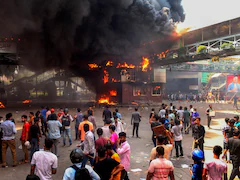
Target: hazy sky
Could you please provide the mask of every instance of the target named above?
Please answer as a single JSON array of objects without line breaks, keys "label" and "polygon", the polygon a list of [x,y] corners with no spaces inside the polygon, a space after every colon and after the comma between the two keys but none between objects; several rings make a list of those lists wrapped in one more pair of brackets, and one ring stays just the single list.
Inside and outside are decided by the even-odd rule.
[{"label": "hazy sky", "polygon": [[240,0],[182,0],[182,4],[184,8],[186,14],[186,18],[184,23],[180,26],[187,27],[191,27],[195,29],[218,23],[227,20],[232,19],[238,17],[240,17]]}]

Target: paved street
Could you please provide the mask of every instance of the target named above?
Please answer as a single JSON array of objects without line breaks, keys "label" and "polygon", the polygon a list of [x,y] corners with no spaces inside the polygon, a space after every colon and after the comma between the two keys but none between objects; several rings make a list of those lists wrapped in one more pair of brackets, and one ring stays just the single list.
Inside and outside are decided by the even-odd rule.
[{"label": "paved street", "polygon": [[[146,178],[147,170],[149,163],[149,154],[153,146],[151,139],[151,133],[150,126],[148,122],[149,114],[151,110],[151,106],[147,108],[142,108],[141,110],[143,118],[141,122],[139,133],[141,139],[133,138],[127,138],[131,146],[131,169],[139,169],[139,172],[135,172],[129,171],[129,176],[131,180],[137,180]],[[206,134],[205,153],[208,160],[212,158],[212,147],[215,145],[222,145],[222,141],[223,141],[221,129],[224,123],[224,118],[227,117],[232,118],[234,114],[238,114],[235,112],[230,104],[213,104],[213,108],[217,111],[216,117],[212,120],[212,128],[213,129],[209,130],[205,127],[207,133]],[[188,166],[193,163],[190,156],[192,148],[192,139],[190,134],[188,135],[184,135],[183,143],[184,153],[185,157],[179,160],[172,160],[175,167],[175,177],[177,180],[184,179],[190,179],[189,169]],[[0,169],[1,180],[6,180],[25,179],[26,175],[30,172],[30,164],[19,165],[15,168],[11,167],[12,159],[10,154],[10,150],[8,150],[8,160],[9,167],[5,169]],[[59,145],[60,149],[59,166],[56,175],[53,175],[54,180],[60,180],[64,174],[64,170],[71,165],[69,157],[70,152],[79,143],[75,141],[71,147],[62,147],[62,140]],[[15,109],[0,109],[0,115],[4,116],[6,112],[13,112],[15,120],[17,121],[17,126],[18,130],[17,137],[17,148],[20,144],[19,138],[20,136],[22,123],[21,125],[20,119],[21,115],[31,111],[36,111],[36,108],[22,109],[18,109],[17,113]],[[128,124],[126,125],[127,131],[127,135],[131,135],[132,128],[130,125],[130,117],[133,110],[132,108],[119,108],[120,113],[121,112],[125,122]],[[206,126],[206,120],[205,111],[208,105],[209,104],[203,103],[192,103],[195,108],[196,106],[202,118],[202,123]],[[97,119],[97,124],[100,128],[103,124],[101,116],[103,110],[99,108],[95,110],[95,115]],[[22,152],[19,148],[17,151],[17,157],[19,161],[24,157]],[[181,103],[175,102],[174,105],[178,106],[180,105],[189,107],[190,103]],[[75,108],[70,108],[70,114],[75,114]],[[173,150],[172,155],[175,156],[175,150]],[[232,167],[229,164],[229,173]],[[72,136],[74,133],[74,128],[72,128]],[[43,145],[41,142],[41,148]],[[155,109],[158,110],[157,106]],[[72,122],[72,126],[74,125]]]}]

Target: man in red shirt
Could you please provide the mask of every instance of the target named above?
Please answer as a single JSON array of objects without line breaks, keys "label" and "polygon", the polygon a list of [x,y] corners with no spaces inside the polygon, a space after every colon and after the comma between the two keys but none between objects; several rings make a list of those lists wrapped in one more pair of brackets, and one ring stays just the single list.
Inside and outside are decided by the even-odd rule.
[{"label": "man in red shirt", "polygon": [[24,153],[25,157],[23,162],[21,163],[28,163],[29,158],[28,157],[28,149],[26,145],[25,144],[26,141],[28,141],[28,138],[30,126],[29,122],[27,121],[27,117],[26,115],[22,115],[22,122],[24,122],[22,130],[21,138],[20,139],[22,143],[22,149]]}]

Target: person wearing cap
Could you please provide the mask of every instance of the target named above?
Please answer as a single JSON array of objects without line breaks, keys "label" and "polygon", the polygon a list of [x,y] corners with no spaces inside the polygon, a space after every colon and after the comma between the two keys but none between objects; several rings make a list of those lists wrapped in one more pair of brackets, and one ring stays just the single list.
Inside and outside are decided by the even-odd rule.
[{"label": "person wearing cap", "polygon": [[[76,170],[75,170],[76,168],[81,169],[83,163],[82,163],[84,156],[84,154],[81,149],[77,148],[70,153],[70,159],[73,165],[67,168],[64,173],[63,180],[75,180],[75,176]],[[85,167],[88,171],[92,179],[93,180],[100,180],[100,178],[98,174],[93,170],[91,166],[87,165],[85,165]]]},{"label": "person wearing cap", "polygon": [[224,159],[228,150],[229,150],[230,154],[230,158],[232,162],[233,167],[232,170],[229,180],[234,180],[234,179],[237,175],[239,179],[240,177],[240,173],[239,169],[240,165],[240,131],[237,129],[236,128],[233,132],[233,137],[228,140],[227,145],[227,146],[226,150],[225,150],[222,158]]},{"label": "person wearing cap", "polygon": [[84,115],[83,118],[83,123],[82,121],[79,125],[79,136],[81,141],[83,142],[85,137],[84,125],[87,124],[89,125],[89,130],[92,131],[93,131],[93,125],[90,121],[89,123],[88,116],[89,115]]},{"label": "person wearing cap", "polygon": [[72,141],[71,130],[70,125],[73,120],[72,116],[69,114],[68,113],[68,108],[65,108],[64,110],[64,114],[59,118],[61,123],[62,123],[62,127],[63,139],[63,146],[67,145],[66,144],[66,136],[68,136],[69,142],[70,147],[72,145]]}]

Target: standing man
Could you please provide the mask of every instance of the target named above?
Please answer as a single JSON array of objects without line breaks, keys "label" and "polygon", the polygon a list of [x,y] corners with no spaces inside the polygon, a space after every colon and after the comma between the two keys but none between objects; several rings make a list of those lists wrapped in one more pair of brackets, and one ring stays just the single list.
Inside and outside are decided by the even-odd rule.
[{"label": "standing man", "polygon": [[74,117],[75,121],[76,121],[75,126],[75,140],[78,140],[79,138],[79,132],[78,127],[79,129],[79,125],[83,120],[83,115],[80,108],[77,108],[77,113]]},{"label": "standing man", "polygon": [[12,154],[13,162],[13,167],[17,166],[16,152],[16,148],[15,135],[17,133],[15,125],[12,121],[12,113],[8,113],[7,115],[6,113],[6,119],[5,121],[1,123],[0,128],[1,128],[3,133],[2,142],[2,166],[3,168],[7,167],[6,162],[6,153],[9,146]]},{"label": "standing man", "polygon": [[98,153],[99,159],[98,163],[96,163],[94,167],[94,171],[99,175],[102,180],[110,180],[114,179],[114,178],[117,174],[123,170],[123,166],[118,162],[113,159],[109,158],[106,157],[106,149],[105,147],[101,147],[98,149]]},{"label": "standing man", "polygon": [[115,109],[116,115],[121,121],[122,117],[121,112],[120,114],[118,109]]},{"label": "standing man", "polygon": [[184,110],[182,109],[182,105],[181,107],[180,105],[179,110],[177,110],[177,114],[180,121],[181,119],[183,122],[183,116]]},{"label": "standing man", "polygon": [[210,112],[213,111],[212,106],[213,105],[209,105],[209,108],[207,108],[206,112],[208,123],[208,128],[211,129],[210,126],[212,117],[210,116]]},{"label": "standing man", "polygon": [[166,111],[165,106],[163,103],[162,108],[159,112],[159,114],[158,114],[160,118],[165,118]]},{"label": "standing man", "polygon": [[234,126],[236,126],[236,129],[237,127],[240,131],[240,123],[239,116],[237,115],[235,115],[234,118],[235,121]]},{"label": "standing man", "polygon": [[[59,139],[61,138],[60,129],[62,126],[62,124],[57,120],[58,118],[56,114],[51,114],[51,116],[49,116],[49,120],[47,126],[48,124],[48,129],[49,139],[51,139],[53,143],[53,146],[55,146],[51,148],[53,153],[58,157],[59,157],[58,150]],[[54,148],[54,152],[53,150]]]},{"label": "standing man", "polygon": [[157,158],[157,153],[156,149],[159,147],[163,147],[164,149],[164,159],[165,157],[168,161],[169,160],[170,154],[173,148],[173,141],[171,138],[168,142],[167,138],[168,140],[168,137],[160,135],[158,135],[157,140],[158,140],[157,143],[158,143],[157,146],[152,149],[150,155],[150,162],[155,159]]},{"label": "standing man", "polygon": [[26,140],[27,142],[29,138],[29,133],[30,125],[27,121],[27,117],[26,115],[22,115],[22,117],[21,118],[23,123],[24,123],[22,128],[22,132],[20,140],[21,140],[22,148],[24,155],[24,159],[22,163],[28,163],[29,159],[28,151],[28,147],[25,144]]},{"label": "standing man", "polygon": [[139,112],[138,113],[138,108],[135,108],[135,112],[132,113],[131,124],[132,126],[133,124],[133,128],[132,137],[134,137],[134,134],[136,128],[136,134],[137,138],[139,138],[138,133],[139,125],[141,121],[141,116]]},{"label": "standing man", "polygon": [[211,179],[210,180],[214,179],[218,180],[222,180],[223,173],[224,175],[224,180],[227,180],[227,164],[219,158],[222,153],[222,147],[220,146],[214,146],[213,151],[214,156],[214,160],[209,162],[205,162],[203,172],[203,180]]},{"label": "standing man", "polygon": [[126,134],[125,132],[121,132],[120,134],[119,132],[119,137],[117,145],[117,149],[116,150],[119,155],[121,160],[121,164],[124,166],[124,170],[122,172],[121,179],[125,180],[129,180],[128,175],[128,173],[127,173],[130,167],[130,155],[131,151],[129,143],[126,140]]},{"label": "standing man", "polygon": [[114,122],[112,123],[116,128],[115,132],[118,134],[121,132],[124,132],[125,131],[121,122],[118,121],[118,117],[116,116],[114,116]]},{"label": "standing man", "polygon": [[[82,168],[82,163],[84,156],[84,155],[81,149],[77,148],[70,153],[70,159],[73,164],[73,166],[68,167],[65,171],[63,178],[63,180],[76,180],[75,176],[77,171],[76,170],[77,168],[80,169]],[[100,180],[100,178],[97,173],[93,170],[91,166],[87,165],[85,165],[85,167],[88,171],[92,179],[93,180]],[[80,179],[82,179],[81,176]]]},{"label": "standing man", "polygon": [[92,131],[93,131],[93,124],[92,123],[88,121],[88,115],[84,115],[83,118],[83,122],[80,123],[79,128],[79,136],[81,141],[83,142],[85,137],[84,125],[87,124],[89,125],[89,130]]},{"label": "standing man", "polygon": [[57,156],[53,154],[50,150],[52,148],[53,144],[53,142],[49,139],[45,139],[44,150],[42,151],[38,151],[33,154],[33,157],[31,163],[31,170],[30,174],[34,174],[40,177],[41,180],[51,180],[53,179],[51,175],[54,174],[56,174],[57,170],[58,162]]},{"label": "standing man", "polygon": [[31,126],[30,127],[29,134],[31,142],[31,151],[30,158],[32,159],[33,154],[37,151],[39,150],[39,145],[41,134],[40,129],[38,125],[39,119],[40,118],[36,117],[34,119],[34,124]]},{"label": "standing man", "polygon": [[235,95],[233,99],[234,101],[233,107],[237,108],[235,109],[238,110],[238,104],[237,106],[238,99],[239,98]]},{"label": "standing man", "polygon": [[96,119],[93,115],[92,112],[89,112],[89,115],[88,117],[89,123],[90,121],[93,125],[93,134],[94,132],[97,128]]},{"label": "standing man", "polygon": [[105,122],[104,126],[102,127],[103,133],[102,137],[105,138],[110,138],[111,134],[109,130],[109,126],[111,125],[112,121],[113,120],[107,119]]},{"label": "standing man", "polygon": [[111,119],[112,118],[112,114],[110,110],[109,111],[109,107],[110,106],[106,105],[102,115],[104,121],[108,120],[106,119]]},{"label": "standing man", "polygon": [[230,180],[234,180],[234,179],[237,175],[239,179],[240,177],[240,170],[239,172],[240,162],[240,131],[236,129],[233,133],[233,137],[229,139],[227,143],[227,147],[225,151],[224,152],[223,158],[225,158],[227,152],[229,149],[230,155],[230,160],[232,160],[233,169],[232,170],[231,175],[229,179]]},{"label": "standing man", "polygon": [[34,125],[34,114],[35,113],[31,112],[29,114],[29,121],[30,127],[33,123]]},{"label": "standing man", "polygon": [[63,146],[67,145],[66,144],[66,136],[68,136],[69,142],[70,147],[72,144],[71,130],[70,127],[71,121],[73,121],[73,119],[71,115],[69,114],[68,113],[68,109],[66,108],[64,109],[64,113],[60,118],[60,120],[62,124],[63,140]]},{"label": "standing man", "polygon": [[182,121],[176,120],[176,122],[174,126],[172,127],[171,131],[174,136],[175,146],[176,152],[176,156],[177,160],[179,157],[179,153],[178,148],[180,148],[180,157],[184,157],[183,155],[182,140],[183,139],[182,135],[182,131],[181,131],[183,127],[182,126]]},{"label": "standing man", "polygon": [[188,112],[187,107],[185,107],[184,110],[183,114],[183,118],[184,124],[185,134],[189,134],[190,124],[191,126],[190,122],[190,119],[191,115],[189,111]]},{"label": "standing man", "polygon": [[102,137],[103,133],[103,132],[102,128],[98,128],[97,131],[98,138],[95,142],[96,153],[98,151],[98,147],[104,147],[105,144],[107,144],[107,139]]},{"label": "standing man", "polygon": [[168,177],[170,177],[170,180],[174,180],[174,167],[171,161],[168,160],[164,158],[164,149],[163,147],[159,147],[157,148],[158,158],[152,161],[151,162],[149,167],[147,176],[146,180],[160,180],[158,179],[164,180],[168,180]]},{"label": "standing man", "polygon": [[84,142],[83,140],[84,149],[83,151],[84,155],[83,162],[82,162],[85,166],[86,162],[87,164],[88,158],[92,166],[94,165],[94,160],[95,146],[94,137],[93,133],[89,130],[89,126],[88,124],[84,124],[83,128],[84,128],[85,133]]},{"label": "standing man", "polygon": [[194,148],[198,148],[204,152],[204,144],[205,130],[204,125],[203,127],[200,123],[201,121],[200,117],[197,117],[195,121],[193,122],[195,123],[192,130],[192,134],[194,139]]}]

